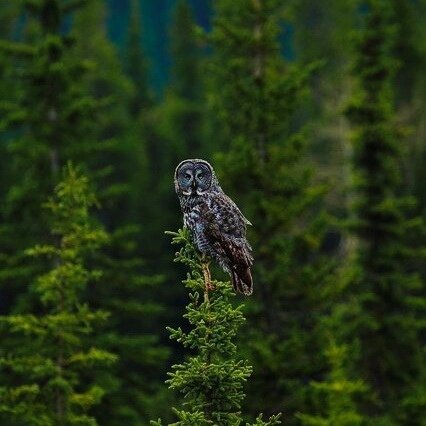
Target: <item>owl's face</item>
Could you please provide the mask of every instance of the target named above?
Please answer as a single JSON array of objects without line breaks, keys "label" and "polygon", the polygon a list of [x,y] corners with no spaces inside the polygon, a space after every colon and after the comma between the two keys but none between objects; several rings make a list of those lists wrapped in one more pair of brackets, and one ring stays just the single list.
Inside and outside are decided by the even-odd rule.
[{"label": "owl's face", "polygon": [[214,173],[212,168],[209,163],[203,160],[193,159],[195,160],[183,160],[177,167],[175,173],[175,180],[176,190],[187,196],[192,195],[202,195],[209,191],[212,185]]}]

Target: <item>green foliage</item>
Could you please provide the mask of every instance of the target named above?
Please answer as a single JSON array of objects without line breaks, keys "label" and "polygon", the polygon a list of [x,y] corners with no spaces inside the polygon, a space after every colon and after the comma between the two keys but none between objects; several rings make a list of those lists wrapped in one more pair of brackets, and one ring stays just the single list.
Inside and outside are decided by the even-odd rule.
[{"label": "green foliage", "polygon": [[132,115],[136,116],[144,109],[152,106],[153,101],[148,84],[148,65],[145,53],[142,48],[142,42],[141,38],[142,34],[141,26],[140,7],[138,0],[132,0],[131,4],[130,19],[128,34],[126,61],[126,73],[130,78],[134,86],[130,107],[130,111]]},{"label": "green foliage", "polygon": [[[331,277],[332,264],[321,252],[327,229],[327,218],[321,205],[324,194],[324,186],[313,183],[312,171],[307,160],[307,133],[295,126],[295,111],[307,90],[307,81],[315,65],[302,67],[286,64],[281,55],[279,41],[282,12],[282,1],[255,1],[248,3],[222,0],[215,3],[216,12],[212,37],[214,56],[210,67],[215,83],[210,98],[218,115],[222,138],[230,142],[227,151],[217,156],[220,167],[219,173],[224,188],[232,193],[245,214],[254,225],[249,231],[249,238],[254,248],[255,265],[253,269],[255,286],[254,302],[248,315],[248,326],[241,341],[256,368],[249,384],[248,411],[253,412],[262,406],[268,414],[281,409],[289,413],[288,424],[295,424],[294,412],[310,410],[309,381],[319,376],[325,367],[321,351],[320,318],[326,307],[325,293]],[[267,388],[268,399],[263,398]]]},{"label": "green foliage", "polygon": [[10,334],[21,336],[20,345],[1,354],[0,365],[3,376],[7,378],[0,389],[0,419],[8,424],[49,425],[96,425],[96,420],[88,414],[93,405],[99,403],[106,390],[99,386],[94,378],[93,373],[115,362],[116,356],[92,344],[91,340],[99,324],[109,317],[105,311],[91,309],[84,297],[89,283],[94,281],[99,282],[102,277],[101,271],[87,269],[87,258],[107,241],[107,236],[103,230],[94,225],[90,217],[90,209],[97,203],[94,194],[89,190],[88,181],[69,165],[62,181],[56,188],[54,197],[45,205],[51,217],[51,227],[52,243],[39,245],[27,251],[27,255],[48,258],[51,270],[40,276],[31,287],[41,303],[40,312],[3,316],[0,321],[2,340]]},{"label": "green foliage", "polygon": [[85,143],[90,147],[95,143],[100,147],[95,156],[91,156],[81,159],[83,163],[88,165],[98,184],[98,195],[104,207],[105,222],[110,230],[115,230],[120,220],[124,220],[127,208],[129,189],[129,183],[133,164],[128,152],[134,147],[130,145],[133,141],[126,138],[129,123],[128,108],[133,87],[130,80],[125,74],[117,52],[115,46],[108,40],[105,22],[106,18],[106,8],[104,2],[97,0],[91,0],[87,6],[77,11],[71,33],[75,41],[75,50],[74,55],[82,62],[87,64],[91,68],[82,77],[82,85],[86,94],[97,103],[96,120],[92,124],[92,139]]},{"label": "green foliage", "polygon": [[[426,161],[426,128],[425,124],[426,116],[426,75],[423,71],[426,67],[426,30],[423,24],[426,18],[426,2],[398,1],[394,0],[392,4],[396,25],[395,40],[392,52],[398,64],[394,83],[396,114],[399,129],[402,129],[405,147],[402,153],[404,162],[403,178],[406,192],[415,196],[417,201],[416,210],[426,221],[426,169],[424,165]],[[426,271],[425,262],[419,261],[415,267],[422,275],[424,281],[426,278]],[[420,238],[413,239],[413,244],[417,244]],[[425,241],[425,237],[420,240]]]},{"label": "green foliage", "polygon": [[[130,193],[137,195],[139,187],[131,187],[135,173],[140,172],[134,152],[140,141],[127,136],[130,132],[128,108],[132,82],[125,76],[116,50],[108,39],[105,24],[105,3],[100,1],[75,2],[70,16],[69,1],[46,0],[27,4],[23,43],[7,42],[7,56],[14,60],[13,67],[19,86],[18,96],[12,96],[1,122],[8,131],[4,135],[4,151],[8,158],[4,174],[11,177],[0,197],[6,201],[1,203],[0,250],[5,267],[0,275],[2,292],[5,296],[7,311],[27,312],[40,303],[32,292],[27,291],[26,283],[33,280],[42,268],[42,263],[37,257],[29,263],[22,253],[23,248],[46,240],[48,219],[39,210],[40,203],[47,197],[59,177],[58,171],[67,160],[72,160],[83,168],[96,184],[98,196],[104,208],[99,215],[110,235],[108,243],[100,252],[94,255],[93,264],[102,269],[108,285],[95,290],[89,285],[88,298],[93,307],[107,310],[113,314],[95,343],[119,355],[120,361],[106,371],[100,372],[98,379],[110,391],[94,411],[102,424],[107,420],[112,424],[137,424],[143,416],[148,419],[153,406],[161,405],[158,389],[169,351],[160,345],[155,329],[161,308],[153,299],[153,287],[161,281],[159,275],[146,277],[136,238],[141,229],[131,220],[136,216],[130,212]],[[17,339],[7,341],[6,346],[21,345]],[[69,32],[63,31],[72,23]]]},{"label": "green foliage", "polygon": [[173,92],[179,97],[193,101],[199,99],[200,93],[200,71],[199,48],[197,44],[195,23],[189,6],[187,0],[179,0],[175,8],[173,24],[171,28],[171,47],[174,64],[172,71],[172,84]]},{"label": "green foliage", "polygon": [[[218,379],[229,391],[214,398],[215,405],[229,405],[227,421],[243,424],[263,413],[286,412],[286,425],[331,425],[422,426],[426,410],[424,331],[425,225],[415,214],[424,215],[426,195],[425,0],[399,0],[234,0],[161,2],[82,0],[18,0],[0,2],[0,353],[0,423],[9,426],[56,424],[58,396],[69,409],[70,422],[111,426],[139,426],[161,415],[164,422],[199,425],[209,421],[205,402],[209,384]],[[206,303],[198,264],[188,265],[193,271],[189,317],[181,319],[185,289],[174,284],[183,265],[169,262],[168,240],[160,237],[163,229],[176,229],[181,221],[171,181],[176,163],[187,157],[211,158],[220,151],[213,159],[223,186],[253,223],[248,236],[254,248],[254,296],[246,301],[246,322],[230,303],[228,284],[220,282]],[[77,212],[70,200],[54,211],[39,209],[61,179],[61,169],[71,159],[89,178],[104,209],[96,214],[109,234],[107,240],[95,221]],[[59,336],[67,343],[69,363],[60,378],[58,366]],[[350,219],[348,229],[330,228],[328,210]],[[220,310],[215,323],[220,339],[215,343],[203,318]],[[157,84],[159,75],[171,74],[165,93],[151,93],[150,83]],[[183,396],[183,405],[162,384],[171,363],[176,365],[168,383]],[[195,366],[204,364],[207,350],[214,359],[203,377],[193,375]],[[194,23],[206,26],[206,8],[211,8],[212,31],[204,34]],[[176,339],[168,343],[164,323],[172,324]],[[72,229],[62,225],[73,216],[80,225]],[[226,381],[224,375],[234,365],[235,381]],[[232,324],[228,341],[222,319]],[[74,237],[62,247],[62,232]],[[278,420],[257,418],[255,426]],[[161,67],[148,77],[150,64]],[[60,289],[64,295],[64,306],[57,302]],[[331,181],[331,192],[321,183]],[[243,384],[249,394],[242,400]],[[248,363],[254,368],[248,380]]]},{"label": "green foliage", "polygon": [[356,216],[350,226],[358,240],[356,267],[357,275],[348,290],[347,317],[339,318],[345,325],[342,330],[348,340],[356,337],[358,346],[354,363],[356,375],[371,385],[370,403],[365,409],[375,425],[381,417],[388,424],[419,424],[422,413],[420,405],[416,414],[404,415],[404,399],[411,390],[413,383],[424,380],[424,354],[419,343],[424,324],[419,320],[424,314],[425,302],[420,279],[410,268],[411,262],[422,254],[421,246],[412,244],[413,237],[422,235],[422,222],[411,213],[414,204],[413,199],[401,196],[401,135],[395,126],[392,85],[396,64],[391,53],[395,42],[395,20],[391,3],[380,0],[366,1],[367,10],[364,20],[364,27],[358,31],[355,43],[355,60],[353,72],[356,77],[356,87],[347,112],[353,128],[353,145],[354,189],[357,195],[353,207]]},{"label": "green foliage", "polygon": [[39,271],[39,261],[33,260],[29,266],[23,255],[23,250],[37,241],[41,242],[47,230],[39,207],[51,192],[59,177],[61,167],[69,160],[79,162],[88,155],[93,155],[100,146],[96,143],[88,143],[93,133],[93,124],[97,103],[83,91],[82,77],[88,65],[74,56],[73,40],[62,33],[61,27],[70,14],[59,0],[44,0],[25,3],[25,11],[28,16],[26,30],[18,41],[2,41],[0,45],[1,55],[12,65],[7,83],[20,89],[3,98],[0,107],[0,127],[2,131],[2,149],[9,160],[4,164],[3,174],[10,177],[8,185],[1,187],[1,206],[0,247],[6,267],[0,277],[0,282],[11,305],[16,306],[15,301],[23,283],[32,280]]},{"label": "green foliage", "polygon": [[[172,243],[182,245],[174,260],[186,264],[190,271],[184,283],[189,290],[190,301],[186,308],[185,317],[192,328],[187,332],[180,327],[174,329],[169,327],[170,337],[191,350],[191,354],[185,362],[173,366],[168,380],[169,388],[180,392],[184,396],[183,409],[173,409],[179,420],[173,425],[240,425],[242,421],[240,409],[244,397],[243,386],[253,370],[247,361],[240,358],[237,353],[237,347],[234,341],[239,329],[244,321],[241,305],[234,307],[230,302],[230,298],[234,295],[230,283],[214,280],[210,281],[214,290],[208,291],[203,276],[203,258],[192,245],[188,231],[185,229],[169,235],[173,236]],[[260,416],[255,425],[271,425],[280,423],[279,416],[273,416],[265,423]],[[152,422],[154,426],[162,422]]]},{"label": "green foliage", "polygon": [[[311,97],[298,108],[298,116],[310,128],[310,142],[309,153],[315,163],[317,174],[331,183],[325,203],[327,208],[332,210],[334,214],[344,218],[348,213],[351,194],[347,190],[351,178],[350,167],[347,160],[351,150],[348,124],[341,112],[346,105],[351,86],[350,70],[351,51],[343,46],[349,45],[354,26],[358,24],[358,18],[356,0],[299,0],[291,1],[286,15],[294,30],[294,52],[297,62],[303,65],[317,60],[320,65],[309,81]],[[349,248],[349,241],[344,241],[346,245],[345,249]]]},{"label": "green foliage", "polygon": [[155,294],[162,279],[158,268],[155,275],[148,276],[146,264],[141,258],[141,253],[147,243],[142,225],[140,203],[147,203],[139,193],[147,188],[138,184],[146,178],[145,157],[141,129],[142,115],[149,104],[148,93],[141,93],[144,75],[136,76],[136,72],[143,71],[142,52],[138,52],[139,22],[136,3],[129,36],[129,54],[127,67],[136,67],[132,73],[125,73],[117,51],[107,36],[105,2],[96,0],[77,14],[73,29],[76,39],[77,54],[83,59],[92,62],[94,69],[84,80],[86,91],[100,101],[103,107],[95,131],[97,140],[104,141],[106,148],[94,158],[86,159],[89,164],[96,159],[95,170],[99,183],[100,198],[104,207],[101,217],[111,236],[109,245],[95,261],[101,266],[110,285],[103,287],[90,296],[95,305],[111,312],[112,319],[105,328],[99,342],[119,356],[120,362],[114,365],[101,379],[110,392],[96,409],[96,415],[101,424],[118,425],[139,425],[141,421],[148,421],[152,414],[163,411],[163,406],[168,404],[163,398],[161,390],[161,379],[165,373],[169,350],[161,344],[157,324],[164,311]]},{"label": "green foliage", "polygon": [[359,426],[365,424],[365,420],[357,411],[355,398],[366,391],[366,385],[360,380],[349,380],[346,364],[347,362],[347,347],[343,346],[337,346],[335,342],[331,342],[329,347],[326,352],[326,355],[330,365],[330,371],[329,376],[325,382],[312,382],[312,385],[317,394],[317,405],[322,415],[313,415],[299,414],[298,417],[302,422],[303,425],[310,426]]}]

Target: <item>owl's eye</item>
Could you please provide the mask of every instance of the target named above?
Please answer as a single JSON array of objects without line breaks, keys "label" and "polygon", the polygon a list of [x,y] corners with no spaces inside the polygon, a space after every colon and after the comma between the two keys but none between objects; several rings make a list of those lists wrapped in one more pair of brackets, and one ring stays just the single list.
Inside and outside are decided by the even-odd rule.
[{"label": "owl's eye", "polygon": [[201,179],[202,179],[204,175],[205,174],[201,173],[197,176]]},{"label": "owl's eye", "polygon": [[185,180],[189,181],[191,179],[191,175],[187,174],[185,176]]}]

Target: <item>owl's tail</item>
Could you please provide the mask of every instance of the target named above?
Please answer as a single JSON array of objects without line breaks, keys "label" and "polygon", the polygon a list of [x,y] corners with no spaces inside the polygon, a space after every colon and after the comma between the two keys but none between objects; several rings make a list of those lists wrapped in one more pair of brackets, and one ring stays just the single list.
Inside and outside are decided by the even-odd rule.
[{"label": "owl's tail", "polygon": [[250,268],[241,268],[238,270],[231,268],[231,279],[234,289],[236,293],[240,293],[248,296],[253,293],[253,282],[251,274]]}]

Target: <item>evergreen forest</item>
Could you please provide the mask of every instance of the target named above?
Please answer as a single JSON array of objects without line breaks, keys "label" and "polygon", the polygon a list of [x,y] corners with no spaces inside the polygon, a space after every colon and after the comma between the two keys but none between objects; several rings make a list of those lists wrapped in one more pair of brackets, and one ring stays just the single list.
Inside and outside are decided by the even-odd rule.
[{"label": "evergreen forest", "polygon": [[[0,0],[0,426],[371,426],[426,426],[426,0]],[[185,228],[173,181],[176,166],[184,159],[206,159],[213,167],[221,186],[251,223],[246,233],[253,250],[253,295],[234,294],[228,274],[212,261],[206,274],[206,258],[195,247],[190,231]]]}]

